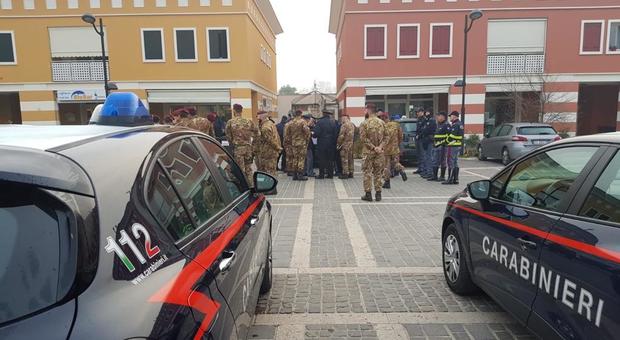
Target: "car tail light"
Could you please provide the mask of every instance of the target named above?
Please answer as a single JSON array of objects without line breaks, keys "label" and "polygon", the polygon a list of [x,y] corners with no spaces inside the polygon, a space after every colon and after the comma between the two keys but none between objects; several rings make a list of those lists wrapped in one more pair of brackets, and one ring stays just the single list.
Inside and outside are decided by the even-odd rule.
[{"label": "car tail light", "polygon": [[553,141],[557,141],[562,140],[562,137],[560,136],[556,136],[553,140]]},{"label": "car tail light", "polygon": [[513,136],[512,139],[512,141],[525,142],[529,141],[528,140],[526,137],[520,136]]}]

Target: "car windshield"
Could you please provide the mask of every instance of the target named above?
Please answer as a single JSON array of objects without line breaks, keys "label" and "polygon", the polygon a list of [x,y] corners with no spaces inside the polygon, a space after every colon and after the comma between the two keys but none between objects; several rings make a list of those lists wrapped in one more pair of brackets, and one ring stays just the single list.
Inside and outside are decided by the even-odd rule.
[{"label": "car windshield", "polygon": [[417,124],[416,122],[401,122],[401,127],[403,131],[403,133],[414,133],[416,132]]},{"label": "car windshield", "polygon": [[557,133],[552,127],[548,126],[527,126],[529,127],[524,127],[518,128],[518,134],[521,135],[556,135]]}]

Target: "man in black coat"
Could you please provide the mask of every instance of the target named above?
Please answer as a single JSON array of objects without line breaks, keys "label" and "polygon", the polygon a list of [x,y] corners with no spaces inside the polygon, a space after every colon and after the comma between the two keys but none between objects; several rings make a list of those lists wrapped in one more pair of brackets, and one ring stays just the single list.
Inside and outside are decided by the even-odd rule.
[{"label": "man in black coat", "polygon": [[[280,139],[281,145],[284,146],[284,128],[288,121],[288,117],[287,116],[283,116],[280,123],[276,124],[276,128]],[[282,160],[281,162],[281,166],[280,170],[282,171],[286,171],[286,155],[284,149],[281,152],[280,156]]]},{"label": "man in black coat", "polygon": [[316,179],[333,178],[336,140],[338,135],[337,128],[337,123],[332,116],[332,113],[328,111],[323,111],[323,116],[316,124],[314,131],[314,135],[317,139],[317,153],[319,160],[319,175]]}]

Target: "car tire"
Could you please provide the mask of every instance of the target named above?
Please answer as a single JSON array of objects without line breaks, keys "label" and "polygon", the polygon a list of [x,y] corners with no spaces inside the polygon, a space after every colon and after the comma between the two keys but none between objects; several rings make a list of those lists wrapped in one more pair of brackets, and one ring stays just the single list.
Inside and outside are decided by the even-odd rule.
[{"label": "car tire", "polygon": [[509,152],[507,148],[503,148],[502,151],[502,156],[501,160],[503,165],[507,165],[509,164],[511,160]]},{"label": "car tire", "polygon": [[271,238],[269,241],[269,246],[267,256],[263,270],[263,278],[260,289],[260,293],[261,295],[269,292],[272,286],[273,275],[272,268],[272,253]]},{"label": "car tire", "polygon": [[472,280],[466,259],[463,244],[457,231],[454,224],[450,224],[443,233],[442,246],[442,257],[444,277],[450,289],[455,293],[461,295],[468,295],[476,293],[480,290]]},{"label": "car tire", "polygon": [[479,145],[477,150],[478,152],[478,159],[481,161],[486,161],[487,159],[487,157],[484,157],[483,152],[483,150],[481,145]]}]

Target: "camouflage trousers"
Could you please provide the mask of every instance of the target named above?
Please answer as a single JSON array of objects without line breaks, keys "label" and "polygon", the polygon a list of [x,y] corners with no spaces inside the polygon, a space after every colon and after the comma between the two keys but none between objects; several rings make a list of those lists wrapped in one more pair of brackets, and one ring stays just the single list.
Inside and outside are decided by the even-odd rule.
[{"label": "camouflage trousers", "polygon": [[384,178],[386,181],[390,180],[393,168],[396,173],[399,173],[404,170],[405,170],[404,166],[399,162],[399,155],[397,154],[395,155],[385,155],[385,163]]},{"label": "camouflage trousers", "polygon": [[354,170],[354,166],[353,153],[352,147],[346,148],[344,147],[340,149],[340,155],[342,167],[342,171],[343,175],[346,175],[353,174]]},{"label": "camouflage trousers", "polygon": [[287,167],[289,167],[290,171],[296,173],[303,173],[305,169],[305,161],[306,157],[307,145],[303,145],[301,146],[292,146],[290,149],[291,152],[290,155],[287,155]]},{"label": "camouflage trousers", "polygon": [[236,161],[240,168],[243,172],[246,178],[248,184],[251,188],[253,185],[253,168],[252,170],[253,158],[252,151],[251,147],[243,146],[236,146],[234,149],[234,156]]},{"label": "camouflage trousers", "polygon": [[385,158],[383,154],[371,153],[364,155],[362,166],[363,174],[363,184],[365,192],[372,192],[373,183],[374,181],[374,188],[376,192],[381,192],[383,184],[383,176],[385,164]]},{"label": "camouflage trousers", "polygon": [[293,147],[285,147],[284,149],[284,153],[286,157],[287,163],[286,161],[285,167],[283,170],[288,173],[289,172],[293,172],[293,164],[292,162],[294,158],[294,154],[292,148]]},{"label": "camouflage trousers", "polygon": [[278,155],[259,155],[257,158],[257,163],[258,171],[261,171],[271,175],[275,177],[277,177],[277,167]]}]

